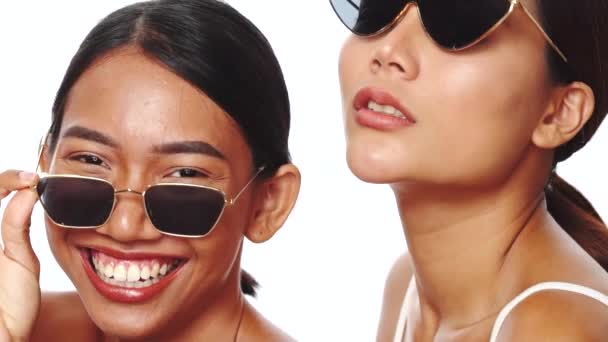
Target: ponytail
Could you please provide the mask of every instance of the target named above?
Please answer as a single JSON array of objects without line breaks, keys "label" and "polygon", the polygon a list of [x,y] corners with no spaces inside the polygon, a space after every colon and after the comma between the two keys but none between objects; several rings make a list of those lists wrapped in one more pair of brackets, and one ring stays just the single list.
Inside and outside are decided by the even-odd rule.
[{"label": "ponytail", "polygon": [[257,281],[250,274],[243,270],[241,270],[241,291],[245,294],[254,297],[256,296],[256,289],[257,289],[259,285]]},{"label": "ponytail", "polygon": [[608,272],[608,228],[590,202],[575,188],[556,174],[553,173],[548,186],[545,192],[548,210],[560,226],[589,254]]}]

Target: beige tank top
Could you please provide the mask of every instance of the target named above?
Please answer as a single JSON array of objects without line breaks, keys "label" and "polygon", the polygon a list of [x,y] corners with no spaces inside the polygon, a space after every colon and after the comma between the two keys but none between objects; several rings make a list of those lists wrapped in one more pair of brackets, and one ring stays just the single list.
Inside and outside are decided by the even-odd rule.
[{"label": "beige tank top", "polygon": [[[499,313],[495,321],[490,338],[490,342],[496,342],[501,328],[506,318],[513,308],[530,296],[538,292],[550,290],[565,291],[575,293],[589,297],[598,301],[608,306],[608,296],[593,289],[583,286],[575,284],[562,282],[543,282],[530,287],[521,293],[508,303]],[[407,310],[414,294],[413,291],[415,284],[412,278],[403,301],[394,337],[394,342],[404,342],[407,317]]]}]

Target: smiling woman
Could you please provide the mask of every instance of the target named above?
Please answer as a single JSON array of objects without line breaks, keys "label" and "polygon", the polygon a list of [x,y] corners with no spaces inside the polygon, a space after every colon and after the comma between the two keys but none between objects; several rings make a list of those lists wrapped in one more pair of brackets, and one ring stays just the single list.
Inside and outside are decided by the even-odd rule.
[{"label": "smiling woman", "polygon": [[[127,339],[136,340],[284,341],[291,338],[256,312],[242,294],[255,295],[256,281],[239,267],[244,236],[255,243],[268,240],[282,226],[296,200],[300,182],[299,170],[291,164],[287,143],[290,118],[289,101],[282,73],[269,44],[255,26],[228,5],[214,0],[169,0],[137,3],[114,12],[98,24],[85,39],[68,68],[53,107],[52,125],[41,151],[39,176],[10,170],[0,175],[2,195],[17,192],[5,210],[2,228],[4,249],[0,255],[0,274],[11,274],[0,283],[0,340],[47,340],[49,335],[59,340]],[[28,189],[35,189],[46,213],[47,236],[53,254],[74,285],[78,293],[39,295],[39,264],[26,235],[33,205],[38,196]]]}]

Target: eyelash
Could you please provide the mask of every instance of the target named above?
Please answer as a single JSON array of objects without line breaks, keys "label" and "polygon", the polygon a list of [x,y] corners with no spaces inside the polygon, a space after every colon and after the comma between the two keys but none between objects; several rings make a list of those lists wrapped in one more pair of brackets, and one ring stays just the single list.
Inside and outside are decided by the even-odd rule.
[{"label": "eyelash", "polygon": [[84,153],[83,154],[79,154],[72,156],[69,158],[70,160],[80,162],[84,164],[98,166],[104,167],[108,167],[106,163],[103,160],[103,159],[96,155]]},{"label": "eyelash", "polygon": [[[102,158],[96,155],[83,153],[84,154],[78,154],[71,157],[68,159],[88,165],[98,166],[102,167],[109,168]],[[205,172],[192,168],[181,168],[175,170],[167,176],[169,177],[180,178],[208,178],[209,174]],[[179,173],[179,175],[175,176],[176,173]]]},{"label": "eyelash", "polygon": [[[184,178],[207,178],[210,176],[209,175],[203,172],[196,169],[190,168],[182,168],[174,171],[170,174],[169,173],[169,177]],[[181,174],[178,176],[172,176],[177,173]],[[184,175],[184,173],[188,174],[190,175]]]}]

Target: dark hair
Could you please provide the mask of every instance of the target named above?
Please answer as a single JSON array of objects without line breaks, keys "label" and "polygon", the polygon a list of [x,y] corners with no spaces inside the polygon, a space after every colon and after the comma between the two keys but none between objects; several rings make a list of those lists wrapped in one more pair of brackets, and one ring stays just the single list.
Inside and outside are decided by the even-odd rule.
[{"label": "dark hair", "polygon": [[[547,48],[550,73],[553,80],[560,83],[568,83],[574,81],[580,81],[590,86],[595,96],[595,109],[590,119],[573,139],[556,150],[555,163],[565,160],[585,145],[600,126],[608,111],[608,0],[537,0],[543,24],[547,32],[568,58],[567,64],[549,47]],[[573,239],[578,243],[608,271],[608,229],[589,201],[575,188],[554,173],[545,191],[549,212]]]},{"label": "dark hair", "polygon": [[[290,107],[287,89],[281,69],[270,45],[264,36],[251,22],[230,6],[218,0],[160,0],[136,3],[113,12],[94,27],[83,42],[70,63],[56,96],[52,111],[52,123],[49,135],[49,147],[51,151],[55,148],[62,123],[65,105],[72,87],[89,66],[99,58],[120,47],[135,46],[147,56],[156,60],[173,72],[202,91],[238,123],[251,149],[255,168],[264,166],[263,176],[272,175],[282,165],[290,162],[288,139],[290,123]],[[241,271],[241,287],[244,293],[254,295],[257,283],[247,272]]]}]

